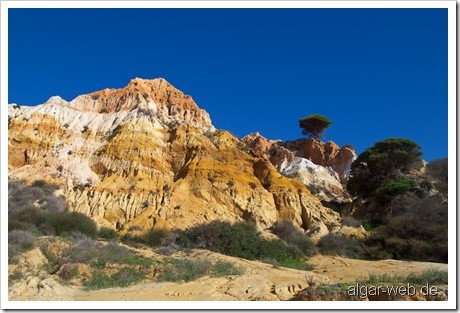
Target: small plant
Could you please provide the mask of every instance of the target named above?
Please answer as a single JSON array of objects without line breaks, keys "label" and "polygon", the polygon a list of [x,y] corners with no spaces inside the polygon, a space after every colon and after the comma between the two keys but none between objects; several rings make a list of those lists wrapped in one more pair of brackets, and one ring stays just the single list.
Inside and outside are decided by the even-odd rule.
[{"label": "small plant", "polygon": [[363,258],[365,254],[362,244],[358,239],[342,236],[338,236],[334,234],[328,234],[320,239],[317,245],[320,253],[330,255],[336,255],[353,258]]},{"label": "small plant", "polygon": [[8,280],[11,282],[12,281],[16,281],[21,279],[22,277],[23,279],[23,274],[20,272],[22,271],[20,271],[16,269],[17,270],[15,270],[11,273],[12,274],[8,276]]},{"label": "small plant", "polygon": [[46,187],[47,185],[47,183],[43,180],[38,180],[34,181],[31,185],[31,187],[42,188]]},{"label": "small plant", "polygon": [[195,280],[198,278],[209,274],[212,266],[211,262],[207,261],[194,260],[184,259],[173,259],[165,268],[162,273],[158,277],[158,281],[183,281],[187,282]]},{"label": "small plant", "polygon": [[416,285],[425,285],[448,284],[448,272],[436,269],[432,269],[417,273],[411,272],[405,275],[391,274],[385,273],[381,274],[369,273],[369,278],[359,282],[366,284],[371,284],[375,285],[383,283],[400,284],[406,284],[408,283]]},{"label": "small plant", "polygon": [[298,249],[299,252],[304,256],[310,256],[316,254],[316,248],[310,238],[302,232],[299,228],[295,227],[291,221],[276,221],[272,227],[272,232],[285,241],[290,245]]},{"label": "small plant", "polygon": [[250,189],[251,187],[254,191],[256,189],[257,185],[257,184],[253,182],[249,182]]},{"label": "small plant", "polygon": [[133,268],[123,268],[119,270],[119,271],[112,275],[108,275],[100,272],[94,276],[94,278],[88,281],[83,283],[85,289],[89,290],[109,288],[116,287],[126,287],[137,283],[141,281],[145,278],[145,273],[137,270]]},{"label": "small plant", "polygon": [[367,221],[362,224],[364,229],[367,231],[373,231],[378,228],[378,227],[382,225],[382,222],[377,220],[369,220],[371,221]]},{"label": "small plant", "polygon": [[244,269],[240,267],[236,267],[233,263],[222,261],[218,261],[213,265],[212,270],[211,276],[215,277],[219,277],[231,275],[241,275],[244,273]]},{"label": "small plant", "polygon": [[110,240],[117,240],[119,237],[119,235],[117,231],[116,230],[104,227],[101,227],[101,228],[98,233],[98,237],[103,239]]},{"label": "small plant", "polygon": [[8,258],[10,262],[13,262],[16,256],[20,254],[33,248],[35,245],[36,236],[32,233],[28,231],[20,230],[13,230],[8,233]]},{"label": "small plant", "polygon": [[148,231],[142,238],[145,244],[146,244],[152,247],[157,247],[162,245],[166,239],[170,234],[169,230],[163,229],[157,229],[153,228]]},{"label": "small plant", "polygon": [[406,277],[405,275],[405,280],[409,283],[417,284],[421,285],[430,284],[428,285],[441,284],[448,284],[448,272],[436,269],[431,269],[429,270],[428,270],[418,274],[414,273],[409,273]]},{"label": "small plant", "polygon": [[162,272],[158,277],[158,281],[183,281],[187,282],[195,280],[203,276],[219,277],[231,275],[241,275],[245,272],[242,268],[236,267],[230,262],[219,261],[213,264],[210,261],[204,260],[176,259],[169,259],[166,266]]},{"label": "small plant", "polygon": [[144,241],[141,237],[133,235],[129,232],[120,237],[121,242],[127,245],[135,247],[142,246],[142,244]]}]

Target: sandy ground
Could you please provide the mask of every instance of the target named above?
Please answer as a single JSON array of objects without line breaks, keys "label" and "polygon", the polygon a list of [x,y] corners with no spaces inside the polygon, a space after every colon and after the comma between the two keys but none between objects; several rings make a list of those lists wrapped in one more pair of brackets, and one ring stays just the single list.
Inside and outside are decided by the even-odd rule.
[{"label": "sandy ground", "polygon": [[378,261],[369,261],[319,255],[310,259],[308,263],[315,264],[315,269],[310,272],[282,268],[278,269],[263,263],[234,258],[207,251],[195,251],[192,257],[205,258],[213,261],[222,260],[231,261],[245,269],[245,275],[220,278],[204,277],[192,282],[184,283],[152,283],[142,284],[125,288],[118,288],[76,293],[73,300],[173,300],[177,301],[186,300],[288,300],[312,281],[316,284],[321,284],[351,281],[359,279],[368,278],[369,273],[378,274],[407,274],[411,272],[418,272],[434,268],[447,271],[447,264],[390,260]]},{"label": "sandy ground", "polygon": [[[275,267],[269,264],[231,257],[205,250],[178,251],[171,256],[177,258],[184,257],[195,259],[208,260],[214,263],[220,260],[229,262],[244,269],[244,274],[217,278],[203,277],[191,282],[148,282],[124,288],[114,288],[90,291],[84,291],[77,286],[69,284],[61,284],[55,274],[51,276],[41,269],[46,260],[38,248],[24,255],[23,265],[35,270],[35,274],[12,284],[9,289],[9,300],[20,300],[109,301],[152,300],[170,300],[175,301],[198,300],[289,300],[310,284],[322,285],[348,281],[352,282],[368,278],[370,273],[377,274],[406,274],[435,268],[447,271],[447,264],[388,260],[382,261],[369,261],[319,255],[315,256],[308,261],[316,267],[311,271],[304,271]],[[151,250],[135,250],[147,257],[160,257]]]},{"label": "sandy ground", "polygon": [[328,276],[333,283],[340,282],[353,282],[355,281],[369,278],[369,274],[375,274],[377,275],[386,273],[389,274],[406,275],[412,272],[419,272],[434,269],[448,271],[448,265],[443,263],[420,262],[414,261],[383,260],[379,261],[373,261],[352,259],[334,256],[315,255],[308,262],[316,266],[311,272],[322,274]]}]

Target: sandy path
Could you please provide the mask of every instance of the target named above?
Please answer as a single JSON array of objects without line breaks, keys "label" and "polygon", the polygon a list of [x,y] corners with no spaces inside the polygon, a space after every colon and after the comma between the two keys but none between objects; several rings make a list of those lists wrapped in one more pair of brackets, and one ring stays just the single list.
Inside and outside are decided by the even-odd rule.
[{"label": "sandy path", "polygon": [[309,263],[314,264],[315,268],[311,272],[322,274],[328,276],[332,282],[351,282],[362,279],[367,279],[370,273],[379,275],[384,273],[391,274],[408,274],[411,272],[419,272],[431,269],[448,270],[448,265],[443,263],[420,262],[414,261],[383,260],[379,261],[374,261],[351,259],[341,257],[333,256],[316,255],[309,260]]}]

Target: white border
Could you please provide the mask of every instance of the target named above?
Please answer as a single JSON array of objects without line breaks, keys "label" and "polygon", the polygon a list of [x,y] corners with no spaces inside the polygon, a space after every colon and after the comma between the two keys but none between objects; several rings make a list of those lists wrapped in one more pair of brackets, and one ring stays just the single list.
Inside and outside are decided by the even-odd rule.
[{"label": "white border", "polygon": [[[160,309],[277,309],[281,310],[290,309],[456,309],[456,205],[453,199],[456,195],[456,116],[456,1],[295,1],[128,1],[13,1],[5,0],[0,3],[1,48],[1,86],[0,130],[1,164],[0,190],[1,194],[1,256],[1,309],[8,309]],[[8,301],[7,262],[7,187],[8,181],[7,177],[8,167],[7,155],[8,147],[7,142],[8,130],[7,123],[8,81],[8,8],[126,8],[134,8],[448,8],[448,102],[449,112],[448,123],[449,190],[451,197],[449,205],[449,300],[445,302],[297,302],[197,301],[178,302],[174,301],[92,301],[88,302],[78,301]]]}]

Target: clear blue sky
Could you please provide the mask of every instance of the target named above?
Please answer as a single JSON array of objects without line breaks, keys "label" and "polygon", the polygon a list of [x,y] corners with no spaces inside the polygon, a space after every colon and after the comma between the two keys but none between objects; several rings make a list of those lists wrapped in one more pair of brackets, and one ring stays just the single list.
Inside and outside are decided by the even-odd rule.
[{"label": "clear blue sky", "polygon": [[28,105],[41,104],[54,94],[70,101],[78,95],[102,89],[123,87],[134,77],[149,78],[162,77],[195,99],[198,105],[209,112],[216,128],[229,130],[240,137],[255,131],[271,139],[290,140],[303,137],[297,123],[300,118],[313,113],[327,115],[333,122],[324,139],[355,146],[358,154],[377,141],[390,137],[402,137],[414,140],[422,147],[425,160],[447,157],[447,9],[139,9],[9,9],[9,102]]}]

